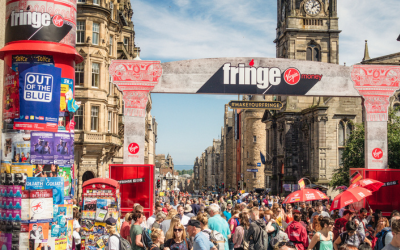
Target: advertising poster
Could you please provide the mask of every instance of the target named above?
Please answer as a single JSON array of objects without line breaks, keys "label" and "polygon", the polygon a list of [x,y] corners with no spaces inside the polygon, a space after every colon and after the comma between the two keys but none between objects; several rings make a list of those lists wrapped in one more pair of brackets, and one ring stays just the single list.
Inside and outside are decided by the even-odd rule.
[{"label": "advertising poster", "polygon": [[1,173],[11,173],[11,163],[2,163],[1,166]]},{"label": "advertising poster", "polygon": [[29,224],[21,223],[21,228],[19,236],[19,245],[20,249],[27,250],[29,249]]},{"label": "advertising poster", "polygon": [[52,164],[48,164],[42,165],[44,164],[37,164],[33,174],[33,177],[57,177],[58,171],[58,165]]},{"label": "advertising poster", "polygon": [[74,98],[74,92],[73,94],[74,88],[73,79],[65,78],[61,78],[61,90],[60,107],[60,111],[67,111],[73,113],[79,108],[80,104],[80,102],[76,102]]},{"label": "advertising poster", "polygon": [[60,177],[64,178],[64,197],[71,196],[72,184],[72,182],[71,167],[67,166],[60,166],[58,169],[58,177]]},{"label": "advertising poster", "polygon": [[54,163],[54,133],[48,132],[31,132],[31,148],[30,146],[31,162],[33,164],[50,164]]},{"label": "advertising poster", "polygon": [[53,219],[53,193],[51,189],[46,189],[44,190],[31,190],[30,193],[30,202],[29,200],[30,208],[30,220],[38,220]]},{"label": "advertising poster", "polygon": [[15,118],[19,118],[19,82],[18,75],[13,70],[8,67],[7,68],[8,72],[5,78],[4,84],[3,107],[3,120],[13,119]]},{"label": "advertising poster", "polygon": [[71,141],[71,134],[67,133],[54,133],[54,143],[55,147],[54,158],[54,163],[57,164],[61,165],[70,164],[71,157],[70,156],[72,148]]},{"label": "advertising poster", "polygon": [[49,223],[30,223],[29,226],[29,239],[31,240],[35,240],[35,242],[41,242],[44,240],[48,240],[49,238]]},{"label": "advertising poster", "polygon": [[16,185],[25,186],[27,177],[32,177],[35,166],[28,163],[18,163],[20,164],[14,163],[11,167],[11,174],[14,175],[14,185]]},{"label": "advertising poster", "polygon": [[27,65],[19,65],[19,83],[20,105],[20,118],[14,120],[14,129],[57,132],[58,128],[58,122],[60,101],[61,69],[59,68],[43,65],[37,65],[33,66]]},{"label": "advertising poster", "polygon": [[[49,189],[53,189],[53,204],[64,204],[64,179],[61,177],[53,177],[49,178],[39,177],[28,177],[27,179],[26,186],[26,190],[30,190]],[[53,208],[51,208],[51,211],[53,211]]]}]

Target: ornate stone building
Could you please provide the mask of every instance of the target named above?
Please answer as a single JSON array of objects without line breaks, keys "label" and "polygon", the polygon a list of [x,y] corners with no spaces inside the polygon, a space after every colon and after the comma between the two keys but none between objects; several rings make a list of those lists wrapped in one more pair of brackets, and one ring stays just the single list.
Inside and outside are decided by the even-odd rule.
[{"label": "ornate stone building", "polygon": [[[140,48],[136,47],[134,41],[135,37],[134,26],[131,20],[133,13],[130,1],[124,0],[120,1],[108,0],[78,0],[76,47],[77,51],[83,56],[84,61],[75,67],[75,94],[76,100],[82,103],[75,116],[75,160],[76,176],[78,180],[77,195],[80,196],[82,183],[87,180],[96,177],[109,177],[109,164],[123,163],[123,153],[122,149],[124,134],[123,107],[122,94],[113,84],[109,75],[108,69],[112,59],[139,59]],[[150,98],[146,110],[146,124],[147,128],[145,162],[154,163],[154,158],[157,124],[150,114],[151,106]]]},{"label": "ornate stone building", "polygon": [[221,144],[221,153],[223,156],[223,181],[225,184],[225,188],[232,188],[237,189],[236,170],[236,162],[234,156],[236,144],[235,136],[234,131],[235,133],[234,124],[234,117],[235,113],[228,110],[228,106],[226,103],[225,107],[224,118],[224,125],[222,129]]},{"label": "ornate stone building", "polygon": [[[266,124],[266,169],[272,169],[272,193],[282,193],[282,185],[287,184],[296,184],[301,177],[308,177],[313,183],[327,186],[334,171],[341,163],[341,155],[344,149],[345,143],[353,128],[353,123],[362,123],[362,113],[361,98],[331,97],[310,97],[278,96],[273,99],[283,102],[284,108],[279,111],[265,111],[262,121]],[[278,0],[278,11],[276,49],[276,57],[332,63],[339,63],[339,32],[337,10],[337,0]]]}]

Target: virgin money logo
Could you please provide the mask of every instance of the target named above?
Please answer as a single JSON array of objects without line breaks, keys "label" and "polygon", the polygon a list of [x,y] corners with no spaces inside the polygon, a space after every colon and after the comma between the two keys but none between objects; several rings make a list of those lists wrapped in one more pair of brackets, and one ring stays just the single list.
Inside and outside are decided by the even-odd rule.
[{"label": "virgin money logo", "polygon": [[288,84],[293,85],[297,84],[300,80],[301,76],[300,71],[295,68],[289,68],[285,71],[284,75],[284,79]]},{"label": "virgin money logo", "polygon": [[372,151],[372,155],[374,159],[381,159],[383,156],[383,152],[380,148],[376,148]]},{"label": "virgin money logo", "polygon": [[64,21],[61,15],[56,15],[52,18],[54,19],[52,20],[54,25],[57,27],[62,27],[64,23]]},{"label": "virgin money logo", "polygon": [[136,143],[132,143],[128,146],[128,150],[130,154],[137,154],[139,151],[139,145]]}]

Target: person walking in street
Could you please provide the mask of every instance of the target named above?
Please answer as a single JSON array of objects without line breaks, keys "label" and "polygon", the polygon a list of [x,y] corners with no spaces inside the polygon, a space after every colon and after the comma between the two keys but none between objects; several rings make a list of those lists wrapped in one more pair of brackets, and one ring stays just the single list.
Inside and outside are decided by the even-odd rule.
[{"label": "person walking in street", "polygon": [[316,211],[312,214],[310,218],[311,220],[311,225],[313,222],[314,216],[319,215],[317,216],[321,215],[325,217],[330,217],[329,213],[325,212],[324,209],[322,202],[318,202],[316,207]]},{"label": "person walking in street", "polygon": [[249,229],[250,225],[249,220],[247,214],[243,213],[242,212],[239,216],[239,218],[240,226],[237,227],[234,234],[233,235],[233,239],[234,249],[237,250],[244,250],[243,247],[243,240],[247,239],[245,238]]},{"label": "person walking in street", "polygon": [[318,232],[314,235],[308,248],[308,250],[311,250],[315,248],[317,250],[333,250],[333,232],[332,232],[334,224],[334,220],[326,217],[320,216],[319,220],[322,230]]},{"label": "person walking in street", "polygon": [[151,239],[153,243],[150,247],[150,249],[148,250],[160,250],[160,246],[164,244],[165,238],[164,234],[162,230],[158,228],[153,228],[152,231],[151,235]]},{"label": "person walking in street", "polygon": [[186,204],[184,208],[184,215],[185,215],[190,218],[194,217],[195,215],[196,214],[192,213],[192,208],[190,204]]},{"label": "person walking in street", "polygon": [[[185,227],[190,219],[190,217],[186,216],[184,213],[184,207],[180,205],[178,207],[178,214],[181,220],[181,222]],[[189,205],[190,209],[192,208]]]},{"label": "person walking in street", "polygon": [[207,239],[207,237],[201,231],[201,226],[199,221],[197,220],[190,220],[187,226],[189,237],[193,238],[193,250],[217,250],[217,249],[211,241]]},{"label": "person walking in street", "polygon": [[392,239],[390,243],[385,245],[385,247],[381,250],[400,250],[400,219],[393,219],[395,220],[391,220]]},{"label": "person walking in street", "polygon": [[132,213],[127,213],[125,216],[125,220],[122,224],[120,230],[121,237],[129,241],[130,241],[130,231],[132,219]]},{"label": "person walking in street", "polygon": [[225,240],[225,249],[228,250],[229,248],[228,239],[231,238],[231,233],[227,221],[222,218],[219,213],[219,209],[218,205],[214,204],[213,204],[209,206],[209,213],[211,217],[208,221],[208,225],[211,230],[214,230],[220,233],[224,236]]},{"label": "person walking in street", "polygon": [[167,240],[164,244],[164,250],[190,250],[192,247],[191,241],[188,241],[186,236],[186,232],[184,226],[179,222],[173,225],[170,230],[174,231],[173,232],[173,237]]},{"label": "person walking in street", "polygon": [[[120,236],[116,228],[116,223],[117,221],[112,217],[111,217],[106,220],[106,229],[109,235],[108,246],[107,244],[106,250],[120,250]],[[137,226],[141,228],[139,224]],[[138,220],[141,222],[142,222],[142,220]]]},{"label": "person walking in street", "polygon": [[364,242],[368,243],[371,247],[372,243],[363,235],[357,231],[357,226],[355,222],[351,221],[348,221],[346,225],[346,232],[343,233],[335,240],[333,245],[335,250],[338,250],[338,246],[344,243],[345,244],[353,246],[358,248],[363,242]]},{"label": "person walking in street", "polygon": [[227,203],[227,205],[226,209],[223,213],[225,216],[227,221],[229,221],[232,216],[231,211],[232,213],[232,205],[231,203]]},{"label": "person walking in street", "polygon": [[287,210],[286,214],[285,215],[284,221],[288,224],[294,220],[293,212],[293,208],[291,204],[288,204],[286,208]]},{"label": "person walking in street", "polygon": [[[252,208],[250,214],[252,222],[251,222],[246,238],[245,236],[245,240],[249,242],[249,250],[255,250],[264,249],[264,244],[263,246],[264,239],[262,239],[263,231],[261,230],[263,230],[267,233],[272,233],[277,230],[280,230],[272,226],[272,223],[276,222],[272,219],[269,219],[268,225],[267,226],[264,220],[265,219],[260,219],[259,216],[259,212],[258,208]],[[270,237],[268,237],[268,250],[272,250],[272,248],[269,243],[270,239]]]},{"label": "person walking in street", "polygon": [[135,221],[132,225],[130,231],[130,241],[131,239],[132,250],[143,250],[146,248],[145,247],[142,241],[142,236],[143,228],[140,226],[144,219],[144,216],[139,212],[134,212],[132,215],[132,220]]},{"label": "person walking in street", "polygon": [[157,229],[157,228],[161,229],[161,224],[164,220],[166,217],[166,215],[162,212],[158,212],[160,213],[157,213],[155,222],[151,225],[150,229],[154,228]]},{"label": "person walking in street", "polygon": [[294,219],[288,227],[287,227],[285,232],[286,232],[290,241],[293,242],[298,250],[306,250],[309,244],[307,231],[305,227],[300,223],[301,219],[301,215],[300,211],[296,210],[292,213],[294,213]]},{"label": "person walking in street", "polygon": [[204,233],[208,240],[209,239],[210,241],[210,235],[212,231],[208,226],[208,218],[206,214],[205,213],[201,213],[195,218],[200,222],[201,228],[201,232]]},{"label": "person walking in street", "polygon": [[173,218],[178,214],[176,210],[172,209],[168,212],[168,214],[166,218],[161,224],[161,229],[163,230],[164,234],[165,236],[168,230],[169,230],[172,218]]}]

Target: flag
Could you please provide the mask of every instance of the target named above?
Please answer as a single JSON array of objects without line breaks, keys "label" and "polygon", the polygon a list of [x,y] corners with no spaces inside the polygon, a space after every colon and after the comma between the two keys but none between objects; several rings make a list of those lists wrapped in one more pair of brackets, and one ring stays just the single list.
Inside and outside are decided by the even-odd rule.
[{"label": "flag", "polygon": [[260,150],[260,153],[261,161],[264,165],[266,162],[265,157],[262,153]]},{"label": "flag", "polygon": [[304,179],[303,178],[298,181],[298,182],[300,189],[304,189],[305,185]]},{"label": "flag", "polygon": [[357,171],[351,175],[350,180],[350,184],[352,184],[362,179],[363,178],[361,174]]}]

